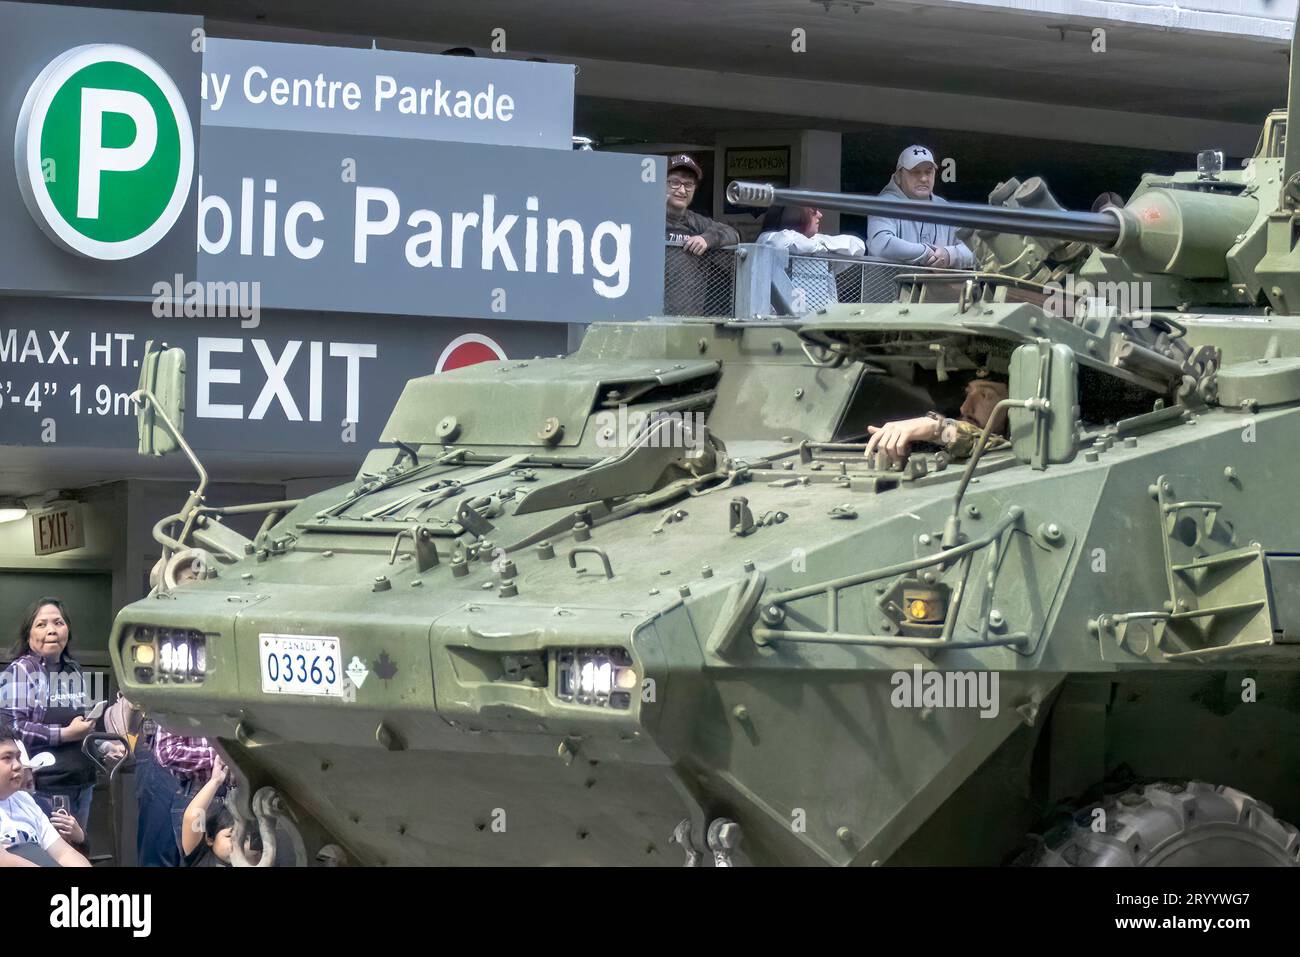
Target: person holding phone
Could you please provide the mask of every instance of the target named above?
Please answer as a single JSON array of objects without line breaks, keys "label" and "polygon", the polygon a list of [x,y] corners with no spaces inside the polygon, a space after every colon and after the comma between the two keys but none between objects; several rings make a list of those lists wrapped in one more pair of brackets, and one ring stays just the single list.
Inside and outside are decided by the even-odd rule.
[{"label": "person holding phone", "polygon": [[60,866],[65,867],[90,867],[89,861],[65,839],[33,798],[22,787],[26,766],[20,741],[10,733],[0,733],[0,867]]},{"label": "person holding phone", "polygon": [[85,832],[69,811],[69,802],[65,795],[57,794],[50,798],[41,800],[35,798],[35,765],[28,757],[25,747],[19,739],[20,761],[22,768],[20,775],[20,790],[33,795],[42,811],[46,814],[57,833],[70,844],[78,848],[84,848],[86,841]]},{"label": "person holding phone", "polygon": [[52,825],[62,838],[75,847],[84,847],[86,843],[86,833],[69,809],[66,796],[56,794],[53,799],[53,809],[48,815]]},{"label": "person holding phone", "polygon": [[[67,809],[83,832],[87,828],[96,768],[82,752],[82,739],[97,729],[102,708],[91,718],[94,703],[88,700],[88,686],[81,667],[71,653],[71,619],[63,603],[57,597],[44,596],[31,603],[21,621],[11,663],[0,677],[0,725],[22,741],[29,752],[45,751],[53,755],[53,763],[35,772],[35,796],[52,806],[56,797],[66,798]],[[118,742],[101,742],[99,751],[105,760],[122,760],[126,750]]]}]

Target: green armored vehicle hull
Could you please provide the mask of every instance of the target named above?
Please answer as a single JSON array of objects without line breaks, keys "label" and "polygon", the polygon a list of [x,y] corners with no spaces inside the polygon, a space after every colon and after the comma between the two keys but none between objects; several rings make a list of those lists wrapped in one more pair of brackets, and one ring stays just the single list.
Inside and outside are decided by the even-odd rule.
[{"label": "green armored vehicle hull", "polygon": [[[981,272],[902,277],[898,303],[839,307],[796,320],[680,320],[592,326],[572,357],[486,364],[411,381],[354,483],[298,501],[221,508],[206,504],[201,481],[183,512],[158,523],[163,552],[155,594],[120,611],[110,642],[122,690],[172,730],[214,739],[233,762],[240,828],[257,828],[281,858],[305,864],[864,864],[1029,863],[1072,866],[1296,864],[1300,805],[1300,523],[1293,519],[1300,439],[1300,144],[1291,150],[1277,115],[1244,170],[1225,173],[1208,153],[1197,172],[1147,177],[1124,207],[1069,214],[1034,187],[987,206],[943,205],[731,184],[734,204],[786,203],[948,222],[975,230],[989,253]],[[915,448],[903,466],[864,454],[869,426],[954,406],[967,378],[1005,375],[1006,442],[989,419],[968,458]],[[182,448],[183,355],[154,352],[142,366],[141,452]],[[260,509],[268,516],[252,541],[228,529],[225,516]],[[1098,288],[1133,292],[1132,299],[1096,303]]]},{"label": "green armored vehicle hull", "polygon": [[[199,578],[122,610],[112,640],[123,689],[170,727],[219,739],[246,787],[309,861],[330,844],[356,863],[683,863],[672,839],[753,863],[1003,862],[1053,805],[1084,794],[1124,767],[1132,780],[1209,781],[1248,791],[1297,819],[1290,787],[1300,754],[1290,718],[1300,691],[1299,527],[1287,525],[1300,427],[1298,360],[1220,369],[1177,341],[1212,344],[1241,331],[1216,316],[1171,340],[1159,315],[1097,336],[1025,304],[995,303],[1000,286],[988,281],[976,301],[845,309],[787,329],[766,323],[670,322],[596,326],[571,358],[482,365],[410,383],[384,435],[401,445],[371,453],[359,483],[298,502],[233,562],[211,562]],[[876,470],[849,439],[943,386],[930,371],[907,380],[886,370],[917,364],[942,339],[949,366],[1009,363],[1013,390],[1054,404],[1045,427],[1013,420],[1012,447],[984,453],[973,466],[915,454],[904,471]],[[1173,380],[1154,359],[1134,372],[1092,356],[1143,343],[1205,385],[1217,381],[1220,402],[1150,408]],[[1294,831],[1258,852],[1252,828],[1274,820],[1250,801],[1237,801],[1237,826],[1248,831],[1229,851],[1295,859]],[[1300,323],[1275,317],[1266,326],[1276,351],[1300,353]],[[218,515],[200,512],[193,533],[219,551]],[[635,444],[616,441],[639,420],[650,425]],[[1104,396],[1095,409],[1079,396],[1079,381]]]}]

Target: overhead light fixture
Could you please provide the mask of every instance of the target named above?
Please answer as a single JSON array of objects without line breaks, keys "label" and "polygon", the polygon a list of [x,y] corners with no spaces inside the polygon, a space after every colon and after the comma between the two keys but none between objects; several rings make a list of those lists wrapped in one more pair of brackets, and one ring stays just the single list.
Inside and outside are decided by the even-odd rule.
[{"label": "overhead light fixture", "polygon": [[0,497],[0,524],[19,520],[28,516],[28,509],[22,501],[13,497]]},{"label": "overhead light fixture", "polygon": [[846,8],[851,9],[854,14],[859,13],[861,8],[875,5],[874,0],[810,0],[811,3],[822,6],[824,10],[828,13],[834,8]]},{"label": "overhead light fixture", "polygon": [[1065,24],[1053,24],[1045,25],[1047,29],[1056,31],[1059,33],[1061,41],[1065,41],[1067,33],[1085,33],[1091,35],[1095,27],[1067,23]]}]

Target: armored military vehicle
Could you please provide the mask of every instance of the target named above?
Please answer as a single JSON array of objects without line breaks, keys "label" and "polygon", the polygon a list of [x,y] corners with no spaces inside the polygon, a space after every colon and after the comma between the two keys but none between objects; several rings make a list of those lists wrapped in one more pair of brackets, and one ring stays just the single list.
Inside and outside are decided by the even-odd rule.
[{"label": "armored military vehicle", "polygon": [[[903,277],[898,303],[836,307],[798,319],[681,319],[593,325],[570,357],[488,363],[410,381],[353,483],[294,502],[211,506],[201,481],[182,512],[159,521],[158,588],[119,613],[110,643],[121,688],[169,728],[215,739],[234,764],[240,821],[299,864],[809,864],[1028,863],[1074,866],[1297,863],[1300,804],[1300,522],[1291,521],[1300,434],[1300,146],[1284,145],[1229,173],[1208,153],[1196,172],[1147,177],[1124,207],[1079,214],[1027,204],[926,206],[927,220],[1093,248],[1077,276],[1089,289],[1055,288],[1037,265],[1020,274],[952,273]],[[869,425],[951,407],[974,374],[1006,377],[1007,442],[992,443],[995,415],[966,459],[916,447],[902,466],[863,455]],[[180,449],[204,472],[182,435],[183,354],[160,348],[142,365],[141,451]],[[915,216],[918,203],[731,184],[730,199]],[[267,519],[249,540],[222,519],[260,509]]]}]

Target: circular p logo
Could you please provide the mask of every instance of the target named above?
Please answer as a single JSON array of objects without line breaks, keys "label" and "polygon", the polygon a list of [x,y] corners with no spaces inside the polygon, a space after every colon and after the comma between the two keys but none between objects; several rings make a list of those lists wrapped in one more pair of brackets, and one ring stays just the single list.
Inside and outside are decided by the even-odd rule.
[{"label": "circular p logo", "polygon": [[14,159],[21,192],[32,216],[53,241],[69,251],[95,259],[116,260],[134,257],[152,248],[172,227],[186,204],[193,174],[194,144],[188,110],[174,82],[152,57],[122,45],[97,44],[73,48],[55,59],[37,77],[25,97],[17,128]]}]

